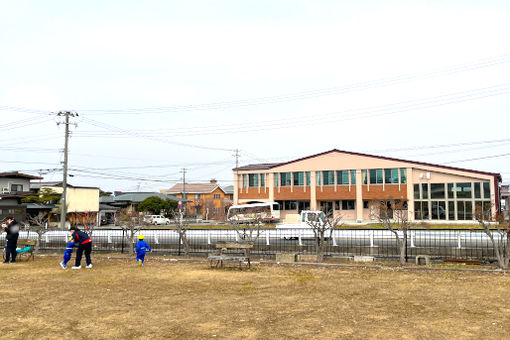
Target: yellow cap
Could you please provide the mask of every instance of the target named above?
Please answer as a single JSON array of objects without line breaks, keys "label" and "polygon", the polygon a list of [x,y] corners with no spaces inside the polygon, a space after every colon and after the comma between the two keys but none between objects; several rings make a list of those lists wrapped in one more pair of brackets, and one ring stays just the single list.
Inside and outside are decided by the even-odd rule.
[{"label": "yellow cap", "polygon": [[143,235],[139,235],[138,238],[139,240],[143,240],[144,238],[144,236]]}]

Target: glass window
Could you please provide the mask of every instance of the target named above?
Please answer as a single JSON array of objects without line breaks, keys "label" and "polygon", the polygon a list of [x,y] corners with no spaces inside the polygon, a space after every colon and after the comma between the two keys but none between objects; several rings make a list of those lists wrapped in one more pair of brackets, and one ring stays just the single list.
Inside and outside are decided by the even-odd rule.
[{"label": "glass window", "polygon": [[400,168],[400,174],[401,180],[401,184],[407,184],[407,181],[406,168]]},{"label": "glass window", "polygon": [[370,169],[370,184],[383,184],[383,170],[381,169]]},{"label": "glass window", "polygon": [[354,210],[355,201],[353,200],[342,200],[342,210]]},{"label": "glass window", "polygon": [[261,187],[265,187],[265,174],[260,174],[260,185]]},{"label": "glass window", "polygon": [[457,183],[456,186],[457,198],[472,198],[472,187],[471,183]]},{"label": "glass window", "polygon": [[200,194],[194,194],[194,198],[195,200],[199,200],[200,198]]},{"label": "glass window", "polygon": [[481,198],[481,189],[480,182],[475,182],[474,185],[474,194],[475,198]]},{"label": "glass window", "polygon": [[297,210],[297,202],[295,201],[284,201],[284,210]]},{"label": "glass window", "polygon": [[399,169],[384,169],[385,183],[388,184],[398,184],[399,178]]},{"label": "glass window", "polygon": [[248,178],[249,184],[248,182],[249,187],[258,187],[258,179],[259,175],[257,174],[250,174],[249,173]]},{"label": "glass window", "polygon": [[323,171],[323,185],[334,185],[334,171]]},{"label": "glass window", "polygon": [[447,189],[448,197],[449,199],[453,199],[454,197],[454,184],[452,183],[448,183],[447,185]]},{"label": "glass window", "polygon": [[301,212],[303,210],[309,210],[310,208],[310,202],[308,201],[298,201],[298,212]]},{"label": "glass window", "polygon": [[241,175],[243,176],[243,188],[247,188],[248,186],[248,175],[246,174]]},{"label": "glass window", "polygon": [[431,198],[434,199],[438,199],[445,198],[445,187],[444,183],[433,183],[429,186],[431,186]]},{"label": "glass window", "polygon": [[465,220],[465,210],[464,201],[457,201],[457,220]]},{"label": "glass window", "polygon": [[351,185],[355,185],[356,183],[356,170],[350,170],[351,176]]},{"label": "glass window", "polygon": [[293,185],[296,186],[304,186],[304,172],[294,172],[293,175]]},{"label": "glass window", "polygon": [[365,200],[363,202],[363,207],[364,209],[368,209],[369,207],[369,201]]},{"label": "glass window", "polygon": [[484,194],[483,197],[486,198],[490,198],[490,182],[483,182],[483,190]]},{"label": "glass window", "polygon": [[451,201],[449,201],[448,204],[448,219],[451,220],[455,220],[455,212],[454,207],[455,203]]},{"label": "glass window", "polygon": [[349,183],[349,172],[348,170],[345,170],[341,171],[337,171],[337,184],[340,185],[348,185]]},{"label": "glass window", "polygon": [[420,198],[419,185],[420,184],[414,184],[414,199],[418,199]]},{"label": "glass window", "polygon": [[429,198],[428,191],[428,184],[426,183],[422,183],[422,197],[423,199],[427,199]]},{"label": "glass window", "polygon": [[290,172],[286,172],[284,173],[280,173],[280,186],[291,186],[291,174]]},{"label": "glass window", "polygon": [[365,169],[363,170],[362,171],[362,184],[366,184],[364,185],[368,184],[368,177],[367,170]]},{"label": "glass window", "polygon": [[311,180],[311,174],[310,172],[306,172],[306,185],[309,186],[310,186]]},{"label": "glass window", "polygon": [[465,216],[466,220],[471,220],[473,217],[473,206],[471,201],[465,201]]},{"label": "glass window", "polygon": [[316,175],[317,186],[321,186],[322,181],[321,178],[321,173],[322,172],[318,171],[317,170]]},{"label": "glass window", "polygon": [[279,173],[274,173],[274,186],[275,188],[279,186]]}]

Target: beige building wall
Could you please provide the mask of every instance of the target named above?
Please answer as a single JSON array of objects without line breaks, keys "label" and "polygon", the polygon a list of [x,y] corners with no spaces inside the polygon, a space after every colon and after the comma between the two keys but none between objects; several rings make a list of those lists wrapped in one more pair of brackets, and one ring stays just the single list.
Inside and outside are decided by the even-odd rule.
[{"label": "beige building wall", "polygon": [[[67,187],[66,193],[67,211],[68,213],[77,212],[99,212],[99,188],[89,188],[71,187]],[[63,188],[61,187],[47,187],[57,193],[63,193]]]}]

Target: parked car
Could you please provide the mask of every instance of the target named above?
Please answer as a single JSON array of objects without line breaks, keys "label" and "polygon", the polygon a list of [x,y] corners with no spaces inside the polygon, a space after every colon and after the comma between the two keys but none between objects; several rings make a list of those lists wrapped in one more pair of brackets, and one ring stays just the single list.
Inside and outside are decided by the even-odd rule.
[{"label": "parked car", "polygon": [[148,223],[156,225],[168,225],[171,223],[169,219],[162,215],[149,215],[144,217],[144,220]]}]

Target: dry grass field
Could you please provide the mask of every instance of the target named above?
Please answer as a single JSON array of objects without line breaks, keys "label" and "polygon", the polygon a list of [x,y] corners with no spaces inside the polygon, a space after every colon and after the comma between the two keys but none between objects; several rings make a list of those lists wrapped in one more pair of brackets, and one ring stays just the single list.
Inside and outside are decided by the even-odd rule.
[{"label": "dry grass field", "polygon": [[414,271],[333,267],[254,265],[252,269],[239,271],[236,267],[212,270],[206,262],[168,261],[161,257],[149,256],[145,267],[138,267],[133,258],[111,258],[95,255],[93,269],[63,270],[58,265],[60,257],[39,257],[34,261],[0,266],[0,292],[2,311],[0,326],[0,337],[7,339],[274,339],[366,339],[425,339],[470,338],[501,339],[510,337],[510,278],[508,274],[448,271]]}]

